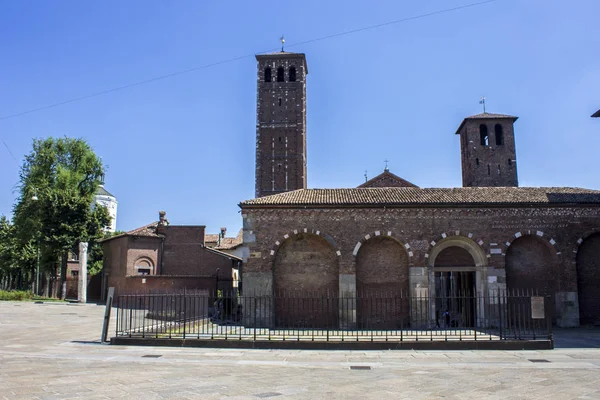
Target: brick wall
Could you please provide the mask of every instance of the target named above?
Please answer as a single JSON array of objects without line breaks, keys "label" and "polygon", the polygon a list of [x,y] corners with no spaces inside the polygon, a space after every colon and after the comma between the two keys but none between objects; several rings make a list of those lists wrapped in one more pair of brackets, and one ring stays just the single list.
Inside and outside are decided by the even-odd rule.
[{"label": "brick wall", "polygon": [[133,293],[171,293],[185,290],[208,290],[212,295],[215,292],[217,283],[216,277],[196,276],[165,276],[155,275],[153,276],[130,276],[121,278],[117,287],[120,294]]},{"label": "brick wall", "polygon": [[[555,290],[565,295],[557,297],[557,303],[564,300],[564,304],[557,309],[573,322],[573,313],[578,313],[576,296],[577,288],[576,254],[579,247],[579,240],[600,228],[600,215],[596,207],[569,207],[461,208],[457,207],[439,208],[329,208],[316,209],[290,208],[266,209],[245,207],[243,211],[244,223],[244,241],[249,247],[251,255],[244,267],[245,285],[252,288],[253,283],[248,281],[249,276],[260,277],[262,286],[266,286],[279,250],[289,238],[305,231],[325,238],[337,254],[341,283],[344,275],[357,278],[357,255],[363,245],[377,236],[390,236],[406,247],[408,258],[408,267],[415,269],[415,275],[427,275],[427,271],[434,266],[429,256],[436,252],[435,248],[450,240],[459,240],[467,248],[476,248],[481,257],[475,259],[478,270],[478,289],[506,287],[506,254],[512,244],[520,237],[531,235],[544,243],[544,247],[533,246],[526,257],[541,261],[535,265],[537,281],[555,281]],[[520,274],[525,279],[530,279],[527,271],[513,269],[512,273]],[[518,277],[514,275],[508,278],[510,282],[518,281]],[[377,260],[381,264],[385,264],[385,260]],[[529,280],[532,285],[538,282]]]}]

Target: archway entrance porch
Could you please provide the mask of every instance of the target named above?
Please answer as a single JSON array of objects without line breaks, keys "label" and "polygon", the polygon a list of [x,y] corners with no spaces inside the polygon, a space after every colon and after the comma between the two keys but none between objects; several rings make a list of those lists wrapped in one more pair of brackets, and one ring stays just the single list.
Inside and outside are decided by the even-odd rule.
[{"label": "archway entrance porch", "polygon": [[448,328],[472,328],[478,326],[478,321],[485,318],[485,300],[487,277],[485,266],[486,258],[480,247],[468,238],[455,237],[439,242],[432,251],[429,260],[429,304],[430,316],[433,327]]}]

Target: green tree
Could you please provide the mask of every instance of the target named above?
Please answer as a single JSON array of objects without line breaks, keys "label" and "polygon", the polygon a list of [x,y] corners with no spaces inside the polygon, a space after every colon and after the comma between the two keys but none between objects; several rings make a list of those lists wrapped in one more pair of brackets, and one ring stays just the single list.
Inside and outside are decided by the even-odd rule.
[{"label": "green tree", "polygon": [[36,249],[34,244],[30,242],[20,243],[15,234],[16,229],[5,216],[0,216],[0,278],[2,281],[1,287],[9,289],[26,289],[33,275],[36,259]]},{"label": "green tree", "polygon": [[[66,296],[66,264],[68,252],[75,250],[80,241],[95,241],[103,236],[103,227],[109,224],[110,218],[105,207],[94,205],[94,196],[103,172],[102,162],[84,139],[60,138],[34,139],[33,150],[26,157],[20,172],[19,197],[14,209],[14,223],[17,236],[22,246],[28,243],[37,243],[44,253],[44,259],[60,259],[61,276],[61,299]],[[56,276],[56,271],[51,271],[52,276]]]}]

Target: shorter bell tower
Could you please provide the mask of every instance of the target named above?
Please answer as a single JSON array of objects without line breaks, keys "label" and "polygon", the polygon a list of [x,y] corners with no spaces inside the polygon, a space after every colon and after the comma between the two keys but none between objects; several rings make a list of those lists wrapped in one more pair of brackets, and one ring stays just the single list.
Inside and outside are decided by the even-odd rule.
[{"label": "shorter bell tower", "polygon": [[456,132],[460,136],[461,150],[462,175],[463,187],[518,187],[516,151],[514,132],[514,123],[518,117],[500,114],[495,114],[484,112],[464,119]]}]

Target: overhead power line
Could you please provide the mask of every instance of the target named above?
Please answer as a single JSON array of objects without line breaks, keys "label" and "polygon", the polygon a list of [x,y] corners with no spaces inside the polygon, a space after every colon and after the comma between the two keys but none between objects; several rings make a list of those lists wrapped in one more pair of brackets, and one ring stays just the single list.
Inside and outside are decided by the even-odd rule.
[{"label": "overhead power line", "polygon": [[[248,54],[187,69],[124,85],[98,92],[55,103],[21,112],[0,117],[0,120],[5,120],[52,108],[80,101],[130,88],[165,79],[224,64],[255,56],[257,54],[262,54],[279,50],[279,48],[275,48],[269,50],[256,53]],[[298,46],[343,36],[396,24],[429,17],[436,15],[447,13],[499,1],[501,0],[487,0],[468,4],[403,18],[383,23],[341,32],[286,45],[287,48]]]},{"label": "overhead power line", "polygon": [[[275,48],[269,50],[256,53],[248,54],[187,69],[124,85],[55,103],[0,117],[0,121],[10,119],[80,101],[127,89],[138,86],[181,75],[212,67],[228,63],[255,56],[257,54],[262,54],[279,50],[279,48]],[[483,5],[502,0],[486,0],[421,14],[382,23],[341,32],[286,45],[289,48],[344,36],[392,25],[442,14]],[[0,138],[12,158],[18,163],[16,158],[11,151],[4,139]]]}]

